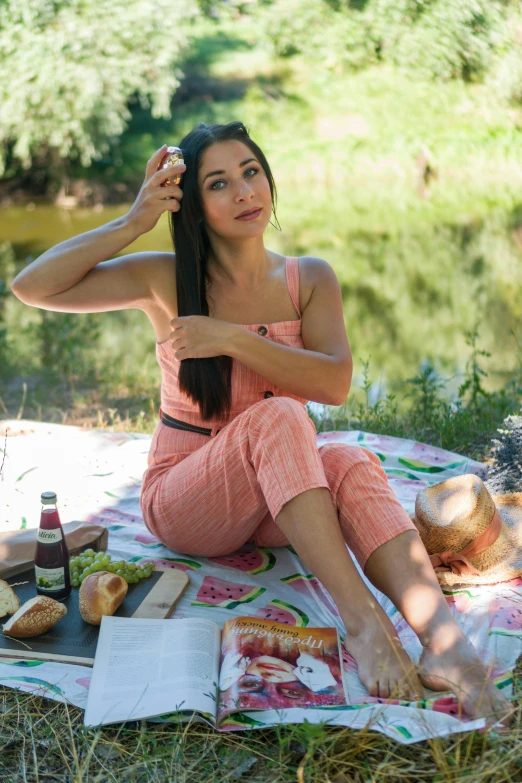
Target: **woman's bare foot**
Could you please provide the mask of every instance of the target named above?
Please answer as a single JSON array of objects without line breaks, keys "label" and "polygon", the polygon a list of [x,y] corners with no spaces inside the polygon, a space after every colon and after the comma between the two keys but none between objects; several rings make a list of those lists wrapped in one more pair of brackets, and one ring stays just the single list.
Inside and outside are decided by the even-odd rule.
[{"label": "woman's bare foot", "polygon": [[459,635],[453,642],[446,643],[442,648],[439,642],[424,647],[419,663],[419,673],[421,681],[427,688],[437,691],[452,691],[469,717],[476,718],[485,717],[489,726],[500,721],[507,726],[512,722],[513,707],[510,703],[489,679],[487,670],[465,637]]},{"label": "woman's bare foot", "polygon": [[361,681],[371,696],[385,699],[392,698],[414,701],[422,698],[423,691],[413,663],[403,648],[392,624],[384,613],[366,624],[359,634],[346,634],[344,645],[348,653],[353,656],[358,666],[358,674]]}]

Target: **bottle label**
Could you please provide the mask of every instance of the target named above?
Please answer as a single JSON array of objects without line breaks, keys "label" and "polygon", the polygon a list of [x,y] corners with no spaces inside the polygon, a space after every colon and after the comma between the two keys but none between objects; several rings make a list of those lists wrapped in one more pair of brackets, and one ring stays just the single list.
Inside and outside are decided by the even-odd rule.
[{"label": "bottle label", "polygon": [[40,528],[38,532],[37,539],[38,543],[47,544],[54,544],[60,542],[62,539],[62,533],[60,528],[48,530]]},{"label": "bottle label", "polygon": [[37,587],[50,592],[63,590],[65,587],[65,571],[63,567],[50,569],[42,568],[38,566],[35,566],[36,583]]}]

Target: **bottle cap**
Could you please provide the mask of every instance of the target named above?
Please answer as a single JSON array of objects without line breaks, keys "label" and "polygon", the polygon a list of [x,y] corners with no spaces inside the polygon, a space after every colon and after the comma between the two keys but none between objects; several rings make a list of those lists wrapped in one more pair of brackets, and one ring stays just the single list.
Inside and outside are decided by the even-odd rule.
[{"label": "bottle cap", "polygon": [[[159,168],[162,169],[180,164],[184,164],[184,158],[182,149],[175,146],[168,146],[165,154],[161,161]],[[183,175],[178,175],[167,179],[164,181],[163,186],[178,185],[181,181]]]},{"label": "bottle cap", "polygon": [[43,492],[41,495],[41,502],[43,505],[48,504],[55,504],[57,500],[57,496],[55,492],[47,491],[49,492]]}]

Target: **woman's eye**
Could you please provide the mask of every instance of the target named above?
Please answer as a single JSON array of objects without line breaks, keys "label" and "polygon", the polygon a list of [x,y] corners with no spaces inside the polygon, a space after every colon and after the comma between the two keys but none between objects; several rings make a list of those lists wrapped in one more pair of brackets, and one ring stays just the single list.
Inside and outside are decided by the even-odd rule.
[{"label": "woman's eye", "polygon": [[[259,170],[253,167],[245,171],[245,175],[246,175],[250,172],[254,172],[254,174],[250,177],[248,178],[251,178],[257,174]],[[219,190],[223,188],[216,188],[215,186],[219,184],[224,182],[224,180],[218,180],[211,185],[210,189],[212,189]]]}]

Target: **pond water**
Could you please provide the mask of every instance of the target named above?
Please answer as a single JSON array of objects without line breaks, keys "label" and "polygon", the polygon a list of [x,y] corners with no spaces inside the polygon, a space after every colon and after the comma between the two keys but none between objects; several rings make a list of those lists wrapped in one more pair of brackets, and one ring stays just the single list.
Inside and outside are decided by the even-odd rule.
[{"label": "pond water", "polygon": [[[13,244],[17,257],[21,259],[29,254],[35,257],[53,245],[84,232],[97,228],[125,214],[128,210],[128,206],[117,206],[97,208],[73,209],[59,208],[53,205],[30,203],[28,205],[16,207],[5,207],[0,209],[0,242],[9,242]],[[162,217],[157,226],[130,246],[125,252],[138,252],[144,250],[169,250],[172,246],[165,216]]]},{"label": "pond water", "polygon": [[[354,359],[354,376],[360,380],[364,361],[370,360],[370,376],[375,383],[374,392],[399,391],[406,379],[412,377],[424,363],[432,362],[443,375],[450,378],[449,389],[457,388],[471,350],[466,341],[466,333],[478,327],[478,345],[493,355],[480,360],[489,373],[485,387],[498,388],[511,376],[521,360],[522,328],[522,244],[519,237],[498,216],[492,221],[457,229],[453,226],[434,226],[432,230],[386,235],[351,231],[340,243],[338,235],[302,246],[298,231],[285,223],[286,233],[267,236],[266,243],[272,250],[290,255],[316,255],[328,260],[335,270],[342,289],[346,324]],[[16,255],[16,270],[54,244],[102,225],[124,214],[129,206],[83,209],[30,204],[0,209],[0,242],[10,242]],[[99,354],[110,362],[121,350],[129,362],[142,363],[147,356],[153,358],[154,336],[147,318],[139,310],[103,314]],[[156,227],[127,248],[125,252],[150,250],[165,251],[173,249],[166,216],[162,216]],[[8,330],[13,328],[27,308],[16,301],[9,304]]]}]

